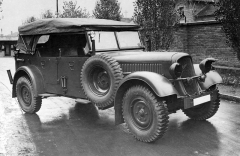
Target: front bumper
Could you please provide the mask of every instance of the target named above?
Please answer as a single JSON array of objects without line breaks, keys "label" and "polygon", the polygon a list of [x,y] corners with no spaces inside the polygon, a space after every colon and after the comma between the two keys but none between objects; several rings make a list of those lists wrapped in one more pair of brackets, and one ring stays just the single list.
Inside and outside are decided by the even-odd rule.
[{"label": "front bumper", "polygon": [[211,102],[215,101],[218,97],[218,90],[214,89],[216,90],[201,93],[200,95],[186,96],[188,97],[181,97],[182,105],[183,103],[183,108],[186,109],[190,108],[203,104],[207,102]]}]

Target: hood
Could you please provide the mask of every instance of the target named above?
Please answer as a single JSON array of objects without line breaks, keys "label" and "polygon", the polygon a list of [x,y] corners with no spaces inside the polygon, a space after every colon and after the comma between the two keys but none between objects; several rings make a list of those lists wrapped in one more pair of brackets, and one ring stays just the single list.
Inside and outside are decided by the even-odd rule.
[{"label": "hood", "polygon": [[110,56],[119,62],[124,73],[130,73],[138,71],[148,71],[157,73],[163,75],[168,78],[171,78],[169,71],[170,66],[174,63],[177,62],[184,65],[188,62],[188,68],[192,68],[192,64],[191,57],[187,53],[173,52],[153,52],[133,51],[125,51],[123,52],[107,52],[103,53],[109,56]]},{"label": "hood", "polygon": [[105,54],[112,57],[120,63],[156,63],[167,62],[171,63],[171,64],[175,62],[180,58],[184,56],[190,56],[186,53],[174,52],[152,52],[134,51],[127,51],[123,52],[107,52],[103,54]]}]

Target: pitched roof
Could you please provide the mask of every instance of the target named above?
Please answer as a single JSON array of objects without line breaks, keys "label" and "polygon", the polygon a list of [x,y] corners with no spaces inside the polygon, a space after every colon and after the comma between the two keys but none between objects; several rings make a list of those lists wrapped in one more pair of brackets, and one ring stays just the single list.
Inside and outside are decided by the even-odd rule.
[{"label": "pitched roof", "polygon": [[79,32],[83,31],[87,29],[115,29],[119,30],[124,29],[138,29],[141,27],[138,25],[136,25],[132,23],[121,22],[117,21],[103,19],[99,19],[79,18],[53,18],[49,19],[41,19],[23,26],[18,27],[19,33],[21,35],[29,35],[46,34],[53,33],[74,32]]}]

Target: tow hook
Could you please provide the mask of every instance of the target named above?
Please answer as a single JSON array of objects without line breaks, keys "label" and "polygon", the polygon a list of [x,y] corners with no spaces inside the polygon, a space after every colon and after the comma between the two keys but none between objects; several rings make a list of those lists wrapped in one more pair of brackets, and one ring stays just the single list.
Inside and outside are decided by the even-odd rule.
[{"label": "tow hook", "polygon": [[13,84],[13,80],[12,75],[10,70],[7,70],[8,75],[10,83],[11,84]]}]

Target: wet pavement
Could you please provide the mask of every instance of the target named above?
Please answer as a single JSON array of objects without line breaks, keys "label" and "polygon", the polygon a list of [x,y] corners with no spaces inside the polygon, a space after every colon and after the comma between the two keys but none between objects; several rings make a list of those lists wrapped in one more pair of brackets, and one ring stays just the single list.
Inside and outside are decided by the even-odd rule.
[{"label": "wet pavement", "polygon": [[196,121],[190,120],[180,111],[170,115],[170,122],[168,131],[163,138],[154,143],[143,143],[135,140],[128,132],[123,125],[114,126],[114,110],[110,109],[102,111],[97,109],[92,104],[86,105],[77,103],[72,99],[61,97],[44,99],[41,110],[36,114],[31,115],[23,113],[19,107],[15,99],[11,98],[11,88],[5,69],[11,69],[13,73],[14,63],[13,58],[0,58],[0,156],[28,156],[36,155],[57,156],[136,156],[214,156],[240,156],[240,104],[227,101],[221,101],[220,109],[214,117],[206,121]]}]

